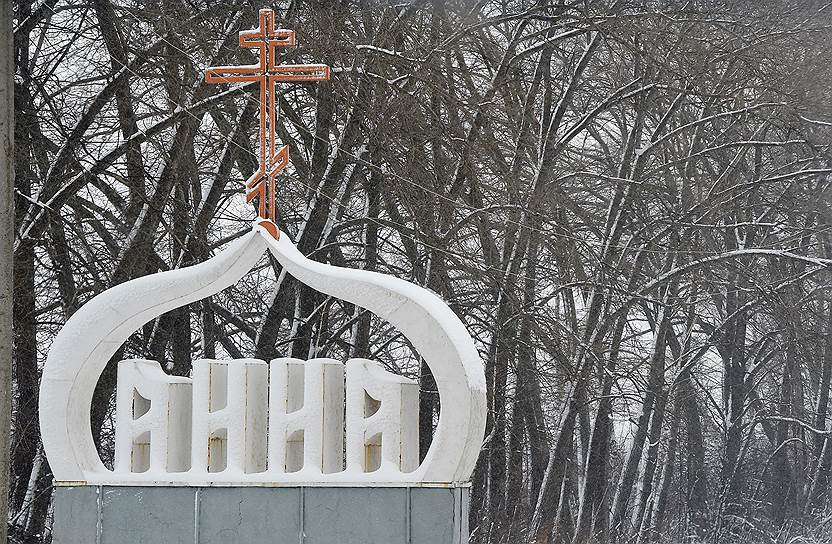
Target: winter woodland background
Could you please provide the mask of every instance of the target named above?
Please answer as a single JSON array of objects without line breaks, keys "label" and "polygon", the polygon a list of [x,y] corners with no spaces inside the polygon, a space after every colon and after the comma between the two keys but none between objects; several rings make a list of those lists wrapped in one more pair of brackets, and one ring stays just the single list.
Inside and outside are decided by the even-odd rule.
[{"label": "winter woodland background", "polygon": [[[290,146],[292,166],[279,181],[280,225],[311,258],[339,265],[376,270],[425,285],[446,299],[474,336],[486,367],[489,426],[473,482],[471,525],[474,543],[695,542],[827,542],[832,532],[830,382],[832,375],[832,28],[832,5],[807,1],[512,0],[379,2],[291,1],[269,5],[246,1],[14,0],[16,64],[15,402],[10,524],[19,542],[49,542],[51,474],[39,444],[37,404],[39,371],[53,337],[69,315],[98,292],[134,277],[197,263],[249,229],[254,210],[243,203],[242,184],[255,166],[257,102],[252,88],[205,84],[202,72],[207,65],[253,63],[251,51],[237,48],[237,31],[255,27],[258,8],[274,7],[281,25],[298,30],[298,45],[283,60],[332,65],[331,83],[282,85],[280,138]],[[116,356],[163,360],[172,374],[186,375],[198,357],[370,356],[421,383],[420,424],[424,452],[439,408],[432,377],[399,333],[359,308],[311,292],[266,259],[242,281],[219,295],[167,314],[138,331]],[[91,423],[104,460],[112,456],[113,359],[98,386]]]}]

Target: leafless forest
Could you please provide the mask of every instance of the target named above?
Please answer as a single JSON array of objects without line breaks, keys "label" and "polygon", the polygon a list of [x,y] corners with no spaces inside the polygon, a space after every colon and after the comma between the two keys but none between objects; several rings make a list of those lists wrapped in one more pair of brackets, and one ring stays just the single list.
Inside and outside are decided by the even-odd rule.
[{"label": "leafless forest", "polygon": [[[257,98],[254,88],[205,84],[205,66],[255,62],[250,50],[238,49],[237,32],[254,27],[258,8],[274,7],[281,25],[298,31],[298,47],[285,53],[285,63],[328,63],[333,71],[330,83],[282,86],[279,137],[290,146],[291,168],[278,181],[279,225],[308,256],[334,264],[380,271],[430,287],[448,301],[476,339],[488,380],[489,424],[473,483],[470,523],[474,543],[829,542],[832,531],[832,425],[830,397],[832,362],[832,5],[807,1],[519,0],[285,1],[270,5],[247,1],[15,0],[16,198],[14,388],[10,531],[19,543],[50,542],[51,474],[39,444],[37,406],[39,371],[55,333],[73,311],[104,289],[138,276],[198,263],[247,230],[256,211],[245,203],[241,185],[255,167]],[[266,259],[236,287],[148,323],[124,345],[99,382],[91,421],[104,460],[112,457],[112,399],[116,359],[139,356],[163,361],[173,374],[188,375],[192,360],[202,357],[369,356],[420,382],[421,449],[426,451],[439,408],[432,376],[399,333],[361,309],[310,291]]]}]

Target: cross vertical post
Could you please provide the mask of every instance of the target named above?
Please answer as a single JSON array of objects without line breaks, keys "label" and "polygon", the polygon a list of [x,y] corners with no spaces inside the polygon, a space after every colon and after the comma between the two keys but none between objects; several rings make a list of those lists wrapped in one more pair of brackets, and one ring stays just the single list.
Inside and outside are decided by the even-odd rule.
[{"label": "cross vertical post", "polygon": [[210,67],[206,71],[206,83],[246,83],[257,82],[259,86],[259,146],[258,169],[246,182],[247,203],[258,198],[258,220],[276,237],[280,236],[275,224],[277,216],[275,193],[276,189],[275,178],[289,165],[289,146],[278,146],[276,132],[278,113],[276,83],[281,82],[320,81],[329,80],[330,71],[328,65],[278,65],[277,60],[277,47],[293,47],[295,43],[295,31],[285,29],[276,29],[274,10],[262,9],[259,13],[259,27],[253,30],[241,31],[239,35],[239,46],[259,50],[259,63],[254,65]]}]

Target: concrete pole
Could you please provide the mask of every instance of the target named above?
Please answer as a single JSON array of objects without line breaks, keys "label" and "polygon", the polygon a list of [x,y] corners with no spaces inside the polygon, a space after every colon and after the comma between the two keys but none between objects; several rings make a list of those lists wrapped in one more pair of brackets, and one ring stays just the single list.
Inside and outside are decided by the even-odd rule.
[{"label": "concrete pole", "polygon": [[14,170],[13,166],[14,144],[14,76],[13,17],[12,0],[0,0],[0,86],[0,543],[5,544],[7,540],[8,498],[9,481],[10,419],[12,390],[12,379],[13,319],[12,315],[14,223]]}]

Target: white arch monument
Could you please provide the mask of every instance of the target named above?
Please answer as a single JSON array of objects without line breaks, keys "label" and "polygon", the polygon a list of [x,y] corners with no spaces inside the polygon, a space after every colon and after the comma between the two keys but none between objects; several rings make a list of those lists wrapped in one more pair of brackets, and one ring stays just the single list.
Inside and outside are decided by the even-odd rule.
[{"label": "white arch monument", "polygon": [[[40,394],[40,419],[44,448],[57,481],[70,483],[152,485],[363,484],[379,483],[408,485],[463,482],[471,477],[483,437],[485,422],[485,380],[481,361],[463,324],[437,295],[417,285],[379,273],[330,266],[305,258],[284,234],[277,239],[262,223],[205,263],[134,279],[99,294],[73,314],[54,341],[43,371]],[[290,389],[289,378],[268,380],[269,368],[265,361],[249,360],[218,362],[196,361],[194,381],[165,375],[154,361],[130,361],[120,364],[119,409],[116,441],[120,443],[115,470],[106,469],[95,448],[90,425],[90,409],[95,386],[107,362],[135,330],[165,312],[210,296],[237,282],[269,250],[288,273],[314,289],[365,308],[398,328],[426,361],[436,380],[442,409],[432,443],[422,463],[413,469],[413,390],[405,379],[389,378],[369,361],[349,361],[346,366],[348,386],[354,371],[357,379],[372,380],[362,388],[384,398],[377,412],[368,418],[358,409],[346,411],[346,443],[368,446],[366,428],[381,430],[382,462],[377,470],[366,471],[362,463],[348,462],[361,454],[349,453],[345,470],[335,470],[339,462],[322,461],[337,446],[344,395],[343,369],[338,361],[310,361],[301,380],[294,380],[305,387],[301,402],[303,413],[285,410],[288,395],[301,395],[299,388]],[[288,427],[305,429],[302,470],[287,471],[284,453],[267,453],[290,445],[278,443],[295,433],[275,430],[286,425],[286,416],[297,416]],[[210,470],[209,447],[197,439],[218,439],[213,432],[226,428],[227,453],[221,470]],[[133,439],[149,436],[149,463],[126,461],[147,444]],[[223,395],[225,404],[220,412],[206,406],[210,395]],[[207,379],[210,367],[224,367],[223,379]],[[193,439],[190,461],[183,459],[182,441]],[[271,363],[273,375],[293,365],[278,361]],[[209,382],[225,387],[221,393],[204,389]],[[346,407],[360,405],[347,391]],[[181,413],[175,422],[164,416]],[[181,420],[192,413],[192,423]],[[385,435],[396,444],[385,444]]]}]

